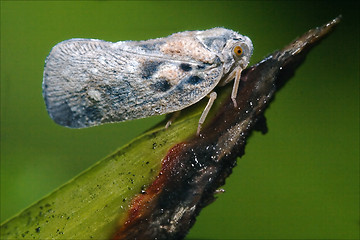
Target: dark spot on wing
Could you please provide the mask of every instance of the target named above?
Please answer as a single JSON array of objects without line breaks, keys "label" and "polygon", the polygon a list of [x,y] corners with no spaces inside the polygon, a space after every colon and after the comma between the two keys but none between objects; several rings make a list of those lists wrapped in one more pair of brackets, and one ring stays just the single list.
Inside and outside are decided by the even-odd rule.
[{"label": "dark spot on wing", "polygon": [[193,76],[190,76],[187,80],[187,82],[193,85],[195,85],[202,81],[203,81],[203,79],[197,76],[191,75]]},{"label": "dark spot on wing", "polygon": [[148,61],[144,63],[142,67],[142,78],[146,79],[150,79],[157,70],[159,66],[164,62],[161,61]]},{"label": "dark spot on wing", "polygon": [[127,81],[123,81],[122,84],[117,87],[107,86],[108,85],[102,86],[105,95],[109,97],[109,101],[110,101],[115,104],[124,104],[128,99],[131,94],[130,93],[130,86]]},{"label": "dark spot on wing", "polygon": [[55,122],[60,125],[75,128],[81,127],[76,118],[76,115],[73,113],[66,100],[53,106],[46,101],[46,103],[49,114],[54,121]]},{"label": "dark spot on wing", "polygon": [[186,72],[193,70],[192,69],[191,65],[186,63],[181,63],[180,65],[180,69],[181,69]]},{"label": "dark spot on wing", "polygon": [[89,118],[91,122],[96,122],[96,123],[100,122],[100,121],[102,117],[102,115],[101,110],[100,110],[94,105],[90,106],[85,109],[85,115]]},{"label": "dark spot on wing", "polygon": [[184,86],[183,87],[184,83],[182,81],[181,83],[176,85],[176,88],[177,92],[183,92]]},{"label": "dark spot on wing", "polygon": [[165,79],[162,79],[157,82],[151,85],[151,88],[156,91],[163,92],[164,92],[168,91],[171,87],[170,83]]},{"label": "dark spot on wing", "polygon": [[205,65],[197,65],[197,69],[205,69]]},{"label": "dark spot on wing", "polygon": [[152,50],[154,46],[153,44],[142,44],[140,45],[139,45],[142,49],[147,50]]},{"label": "dark spot on wing", "polygon": [[154,51],[159,49],[161,45],[162,45],[166,42],[162,41],[156,41],[156,43],[146,43],[138,45],[144,50],[147,51]]}]

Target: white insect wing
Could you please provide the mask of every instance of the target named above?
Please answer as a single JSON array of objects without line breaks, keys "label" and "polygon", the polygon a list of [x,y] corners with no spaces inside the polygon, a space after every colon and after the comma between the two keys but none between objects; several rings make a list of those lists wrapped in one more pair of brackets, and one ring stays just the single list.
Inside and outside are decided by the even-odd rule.
[{"label": "white insect wing", "polygon": [[[175,112],[194,104],[212,92],[219,82],[240,66],[246,66],[252,53],[252,44],[250,39],[231,30],[220,28],[215,28],[210,30],[200,31],[189,31],[176,33],[167,37],[142,41],[125,41],[113,43],[94,39],[72,39],[61,42],[53,47],[45,62],[43,81],[43,93],[48,113],[55,122],[61,125],[73,128],[88,127],[110,122],[116,122]],[[234,40],[237,44],[242,43],[248,44],[248,49],[241,58],[234,56],[233,47]]]}]

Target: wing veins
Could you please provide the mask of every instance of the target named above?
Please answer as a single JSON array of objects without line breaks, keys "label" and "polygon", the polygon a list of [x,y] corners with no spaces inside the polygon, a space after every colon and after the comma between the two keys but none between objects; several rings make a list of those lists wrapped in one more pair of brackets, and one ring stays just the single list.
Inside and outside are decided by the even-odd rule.
[{"label": "wing veins", "polygon": [[132,54],[137,55],[148,57],[160,59],[175,62],[183,63],[196,64],[203,63],[205,62],[196,61],[180,60],[175,59],[170,57],[164,57],[159,55],[155,55],[140,53],[130,51],[121,49],[118,50],[120,51]]}]

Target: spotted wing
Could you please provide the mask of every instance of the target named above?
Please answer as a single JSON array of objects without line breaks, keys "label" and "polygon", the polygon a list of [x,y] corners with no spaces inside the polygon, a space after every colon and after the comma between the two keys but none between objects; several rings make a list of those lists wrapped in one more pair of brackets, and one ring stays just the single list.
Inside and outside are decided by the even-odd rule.
[{"label": "spotted wing", "polygon": [[188,46],[177,46],[175,41],[169,41],[169,39],[159,39],[136,42],[120,42],[114,43],[91,39],[72,39],[57,44],[51,51],[46,60],[43,79],[43,93],[48,113],[55,122],[61,125],[74,128],[79,128],[93,126],[104,123],[122,121],[178,111],[198,101],[209,93],[218,83],[222,75],[222,63],[218,57],[206,49],[202,49],[203,53],[196,57],[192,56],[189,52]]}]

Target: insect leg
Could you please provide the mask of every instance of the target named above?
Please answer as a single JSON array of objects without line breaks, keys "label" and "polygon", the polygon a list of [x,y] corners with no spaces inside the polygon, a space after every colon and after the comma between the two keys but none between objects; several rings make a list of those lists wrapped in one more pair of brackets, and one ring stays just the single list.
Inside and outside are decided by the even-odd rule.
[{"label": "insect leg", "polygon": [[177,111],[173,113],[172,114],[170,118],[167,123],[166,122],[165,129],[166,129],[171,125],[174,120],[175,122],[175,119],[179,116],[181,111]]},{"label": "insect leg", "polygon": [[200,133],[201,127],[205,120],[214,102],[217,97],[217,96],[216,92],[211,92],[209,96],[209,100],[204,110],[203,111],[198,123],[197,133],[197,137]]},{"label": "insect leg", "polygon": [[235,80],[234,78],[234,83],[232,91],[231,98],[234,104],[235,109],[237,106],[236,98],[239,85],[240,81],[241,74],[242,70],[243,69],[239,68],[236,71]]}]

